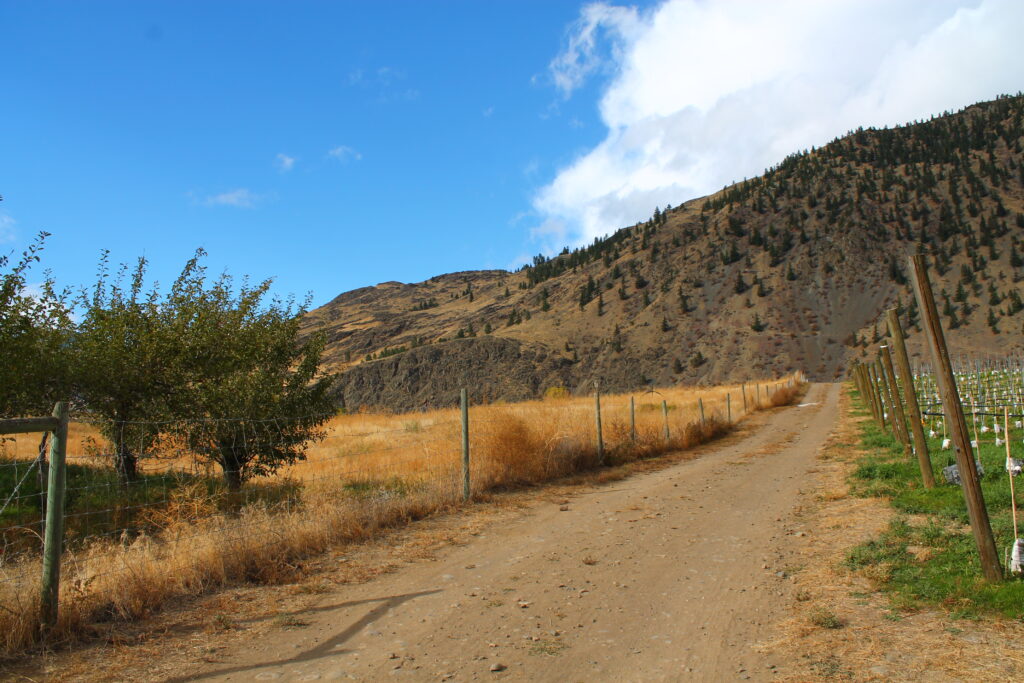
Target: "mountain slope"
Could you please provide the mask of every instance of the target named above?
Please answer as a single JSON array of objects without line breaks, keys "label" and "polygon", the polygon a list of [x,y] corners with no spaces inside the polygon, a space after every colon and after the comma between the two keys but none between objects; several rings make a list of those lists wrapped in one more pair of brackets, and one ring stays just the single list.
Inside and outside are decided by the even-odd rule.
[{"label": "mountain slope", "polygon": [[461,385],[485,400],[527,398],[556,385],[583,392],[597,379],[609,390],[627,390],[645,385],[739,380],[801,368],[816,380],[839,377],[851,356],[863,356],[884,331],[883,310],[898,305],[910,335],[909,348],[919,356],[924,345],[916,329],[917,313],[904,270],[906,255],[919,250],[929,255],[953,349],[974,353],[1007,353],[1022,349],[1024,317],[1018,283],[1024,275],[1024,97],[1018,95],[978,104],[961,111],[893,129],[858,130],[819,149],[793,155],[761,176],[664,211],[595,243],[550,259],[539,257],[518,272],[478,271],[446,274],[418,284],[385,283],[348,292],[307,315],[306,330],[322,329],[329,335],[328,366],[343,371],[338,398],[349,407],[368,405],[405,409],[450,402]]}]

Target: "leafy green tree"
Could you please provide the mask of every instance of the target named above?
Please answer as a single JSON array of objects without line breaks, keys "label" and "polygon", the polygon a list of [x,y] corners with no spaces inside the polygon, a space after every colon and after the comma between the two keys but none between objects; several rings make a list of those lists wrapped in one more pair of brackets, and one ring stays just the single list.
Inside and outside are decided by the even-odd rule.
[{"label": "leafy green tree", "polygon": [[[188,368],[189,385],[178,409],[185,417],[197,416],[197,422],[186,419],[177,423],[194,453],[220,466],[229,489],[236,491],[247,478],[275,473],[282,466],[305,459],[305,445],[326,435],[321,426],[337,412],[330,392],[337,376],[321,372],[320,365],[326,338],[321,332],[301,338],[301,319],[308,309],[309,300],[297,305],[293,300],[266,299],[272,281],[266,280],[254,286],[245,281],[236,290],[231,277],[223,275],[207,289],[202,268],[197,270],[182,298],[171,297],[172,319],[191,323],[185,346],[192,363]],[[394,353],[406,351],[402,345]]]},{"label": "leafy green tree", "polygon": [[41,233],[15,263],[11,263],[8,256],[0,255],[0,370],[0,416],[49,413],[55,401],[68,398],[67,374],[68,360],[66,349],[73,327],[66,293],[57,291],[53,279],[47,274],[42,284],[30,293],[27,278],[32,264],[39,262],[47,233]]},{"label": "leafy green tree", "polygon": [[205,253],[199,249],[164,296],[155,286],[145,291],[146,261],[140,258],[132,271],[123,265],[115,279],[109,276],[107,253],[102,256],[96,286],[81,293],[80,304],[84,313],[72,346],[75,365],[74,382],[89,411],[99,418],[102,432],[113,442],[116,469],[123,483],[136,478],[138,456],[150,451],[162,435],[173,435],[185,442],[192,452],[221,466],[229,487],[236,490],[247,477],[273,472],[281,466],[304,457],[303,444],[322,435],[319,428],[335,411],[329,390],[334,378],[318,371],[324,340],[319,334],[299,340],[299,323],[308,305],[274,299],[266,303],[270,280],[252,286],[244,280],[236,293],[232,279],[227,274],[210,283],[200,262]]},{"label": "leafy green tree", "polygon": [[[115,467],[122,482],[135,480],[138,456],[152,447],[159,435],[158,423],[167,420],[174,412],[173,407],[186,382],[181,334],[181,326],[172,324],[157,289],[144,290],[147,261],[141,257],[131,271],[124,264],[112,279],[109,268],[109,252],[102,252],[97,281],[91,290],[81,290],[78,303],[83,314],[71,347],[74,362],[73,381],[89,412],[99,419],[102,433],[113,443]],[[197,265],[193,258],[175,283],[175,289],[185,286]]]}]

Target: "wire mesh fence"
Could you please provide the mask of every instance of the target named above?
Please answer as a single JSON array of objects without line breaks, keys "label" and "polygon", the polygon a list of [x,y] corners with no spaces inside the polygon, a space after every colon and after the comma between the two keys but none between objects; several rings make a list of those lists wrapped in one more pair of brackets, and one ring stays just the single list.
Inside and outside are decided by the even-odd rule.
[{"label": "wire mesh fence", "polygon": [[[456,408],[398,415],[364,413],[330,416],[313,437],[281,461],[252,459],[233,473],[222,452],[288,453],[297,436],[284,421],[179,420],[121,425],[138,439],[112,438],[111,427],[82,415],[70,424],[66,448],[59,622],[53,625],[57,633],[70,633],[94,619],[129,618],[149,612],[168,599],[237,580],[266,579],[285,573],[298,561],[338,543],[371,537],[381,529],[464,503],[463,429],[468,427],[470,498],[505,488],[527,485],[599,466],[598,442],[603,440],[605,463],[616,463],[695,445],[722,433],[749,412],[768,406],[782,389],[796,386],[801,378],[696,390],[673,389],[642,394],[602,397],[600,433],[593,397],[472,406],[465,426]],[[0,631],[5,651],[16,651],[38,637],[38,596],[42,587],[42,549],[48,503],[46,445],[38,433],[0,436]],[[127,479],[115,461],[127,451],[136,462],[135,475]]]}]

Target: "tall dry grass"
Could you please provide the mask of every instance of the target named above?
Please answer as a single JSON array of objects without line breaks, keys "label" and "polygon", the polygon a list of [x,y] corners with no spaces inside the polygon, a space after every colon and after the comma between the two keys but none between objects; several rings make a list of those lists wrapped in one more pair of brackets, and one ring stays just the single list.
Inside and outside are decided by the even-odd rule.
[{"label": "tall dry grass", "polygon": [[[295,563],[337,545],[368,539],[385,529],[462,505],[460,421],[457,408],[399,415],[367,414],[341,415],[330,421],[327,438],[308,447],[305,460],[246,486],[241,504],[225,511],[224,492],[200,478],[171,491],[167,500],[142,510],[130,530],[72,545],[64,555],[59,625],[44,638],[37,626],[40,565],[38,558],[21,558],[0,564],[0,654],[13,658],[45,641],[51,646],[87,637],[105,623],[138,619],[172,601],[242,581],[277,582],[294,575]],[[747,410],[738,385],[703,388],[671,388],[635,395],[635,433],[629,418],[629,394],[601,397],[605,461],[598,461],[593,397],[564,397],[513,404],[478,406],[470,410],[472,495],[536,484],[567,475],[693,447],[724,434],[750,413],[795,401],[803,387],[801,375],[747,385]],[[195,461],[181,455],[161,458],[160,467],[195,471]],[[75,431],[83,439],[95,439],[94,431]],[[662,400],[668,408],[668,439]],[[282,489],[287,495],[261,495]],[[705,405],[702,421],[697,399]],[[727,396],[731,401],[731,421],[727,409]]]}]

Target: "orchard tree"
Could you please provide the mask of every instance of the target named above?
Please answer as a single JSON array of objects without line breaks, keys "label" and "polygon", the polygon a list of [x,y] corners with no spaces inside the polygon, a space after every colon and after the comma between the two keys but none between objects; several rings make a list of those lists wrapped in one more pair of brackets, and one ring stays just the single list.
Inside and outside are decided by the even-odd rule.
[{"label": "orchard tree", "polygon": [[0,255],[0,388],[0,416],[16,416],[30,414],[49,413],[55,401],[68,399],[67,373],[68,369],[66,349],[73,327],[66,293],[57,291],[53,280],[47,272],[41,284],[31,287],[27,279],[31,266],[39,261],[47,234],[42,231],[14,264],[7,255]]},{"label": "orchard tree", "polygon": [[300,336],[301,319],[308,309],[309,299],[297,306],[293,300],[266,299],[272,282],[268,279],[252,287],[246,280],[236,290],[230,277],[223,275],[206,289],[200,275],[181,299],[171,298],[180,320],[189,322],[188,353],[194,364],[184,404],[190,418],[178,424],[194,453],[220,466],[229,489],[236,490],[249,478],[273,473],[283,466],[305,458],[305,445],[326,435],[322,426],[337,412],[331,389],[337,376],[323,373],[319,367],[326,339],[320,332],[304,338]]},{"label": "orchard tree", "polygon": [[[115,468],[123,485],[136,479],[138,457],[151,449],[160,434],[162,425],[174,417],[187,378],[180,326],[172,326],[169,319],[174,312],[161,297],[156,286],[145,291],[146,259],[140,257],[132,270],[123,264],[113,278],[109,269],[109,251],[101,254],[97,280],[91,289],[82,289],[78,302],[82,315],[72,346],[74,367],[73,382],[88,411],[98,419],[102,432],[113,444]],[[179,287],[195,270],[198,264],[192,259],[174,286]]]},{"label": "orchard tree", "polygon": [[80,394],[115,447],[115,465],[123,483],[136,478],[138,456],[150,451],[162,435],[170,435],[187,444],[195,454],[221,466],[229,487],[236,490],[247,477],[274,472],[280,466],[303,458],[303,444],[322,435],[319,427],[335,412],[329,391],[334,378],[318,371],[324,340],[321,335],[299,340],[300,319],[308,307],[274,299],[266,303],[270,280],[251,287],[246,279],[237,289],[227,274],[209,282],[201,262],[206,253],[199,249],[164,296],[156,286],[145,290],[146,260],[140,259],[132,271],[122,266],[116,278],[109,278],[107,253],[102,256],[97,284],[80,296],[84,313],[74,342],[75,378]]}]

